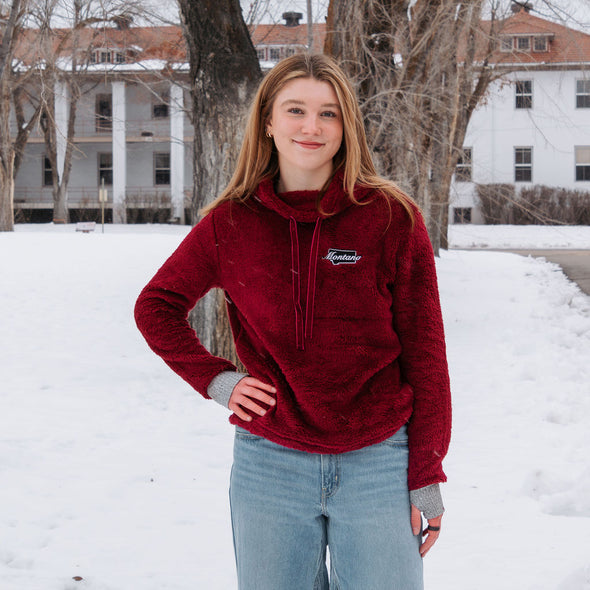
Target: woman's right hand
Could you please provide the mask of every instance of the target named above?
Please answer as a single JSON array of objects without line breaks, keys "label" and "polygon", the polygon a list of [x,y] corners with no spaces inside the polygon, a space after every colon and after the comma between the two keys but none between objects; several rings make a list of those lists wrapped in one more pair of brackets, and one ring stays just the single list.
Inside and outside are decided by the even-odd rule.
[{"label": "woman's right hand", "polygon": [[245,411],[246,408],[257,415],[264,416],[267,410],[256,402],[261,402],[269,406],[275,406],[276,400],[268,394],[271,393],[276,393],[276,388],[257,379],[252,377],[244,377],[235,386],[230,397],[228,405],[229,409],[235,413],[238,418],[248,422],[252,420],[252,416]]}]

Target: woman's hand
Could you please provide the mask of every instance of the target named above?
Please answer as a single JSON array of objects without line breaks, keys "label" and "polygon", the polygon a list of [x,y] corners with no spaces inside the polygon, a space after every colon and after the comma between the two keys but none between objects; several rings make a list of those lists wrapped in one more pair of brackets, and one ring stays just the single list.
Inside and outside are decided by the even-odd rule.
[{"label": "woman's hand", "polygon": [[[440,534],[440,530],[442,517],[442,514],[434,518],[428,519],[428,526],[427,528],[422,531],[422,536],[426,536],[420,547],[420,554],[423,558],[437,540]],[[418,535],[420,533],[422,525],[422,516],[420,510],[412,504],[411,507],[411,524],[414,535]],[[430,530],[428,527],[438,527],[438,530]]]},{"label": "woman's hand", "polygon": [[235,386],[230,397],[228,405],[229,409],[235,413],[237,417],[245,421],[251,421],[252,417],[244,410],[247,409],[256,414],[263,416],[267,410],[257,403],[257,401],[270,406],[274,406],[277,401],[266,392],[276,394],[276,390],[272,385],[266,384],[255,378],[251,377],[244,377]]}]

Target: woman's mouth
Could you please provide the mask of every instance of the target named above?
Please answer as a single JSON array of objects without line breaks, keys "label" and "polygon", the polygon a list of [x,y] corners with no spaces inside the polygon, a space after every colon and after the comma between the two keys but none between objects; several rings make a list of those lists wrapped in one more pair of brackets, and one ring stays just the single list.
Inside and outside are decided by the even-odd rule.
[{"label": "woman's mouth", "polygon": [[306,149],[316,149],[321,148],[324,144],[318,142],[302,141],[293,140],[296,144]]}]

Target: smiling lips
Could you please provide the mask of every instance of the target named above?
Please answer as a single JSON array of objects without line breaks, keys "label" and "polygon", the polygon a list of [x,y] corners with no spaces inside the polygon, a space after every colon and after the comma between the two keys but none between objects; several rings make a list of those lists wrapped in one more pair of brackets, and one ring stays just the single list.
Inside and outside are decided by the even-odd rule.
[{"label": "smiling lips", "polygon": [[317,149],[323,146],[324,144],[316,142],[302,141],[293,140],[294,143],[306,149]]}]

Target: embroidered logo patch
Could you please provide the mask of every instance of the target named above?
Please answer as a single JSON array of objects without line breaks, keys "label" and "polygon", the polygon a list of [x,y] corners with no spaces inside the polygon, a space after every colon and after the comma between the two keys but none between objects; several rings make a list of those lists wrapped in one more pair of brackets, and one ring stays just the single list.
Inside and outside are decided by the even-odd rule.
[{"label": "embroidered logo patch", "polygon": [[357,255],[357,252],[353,250],[346,250],[330,248],[327,255],[322,259],[331,261],[333,265],[346,264],[355,264],[361,259],[361,255]]}]

